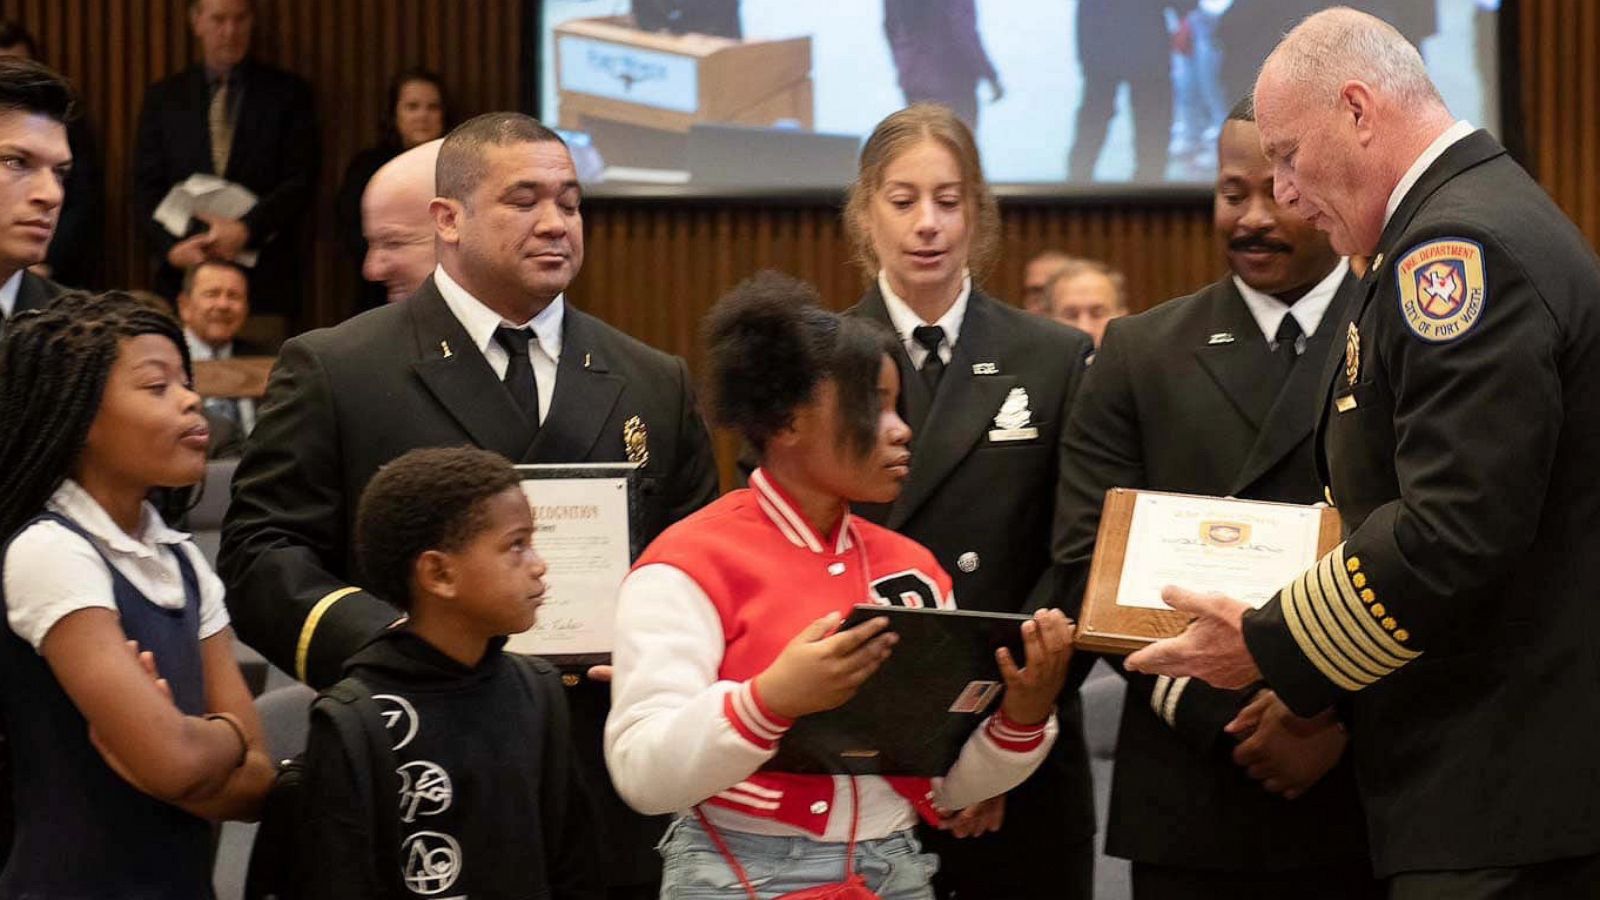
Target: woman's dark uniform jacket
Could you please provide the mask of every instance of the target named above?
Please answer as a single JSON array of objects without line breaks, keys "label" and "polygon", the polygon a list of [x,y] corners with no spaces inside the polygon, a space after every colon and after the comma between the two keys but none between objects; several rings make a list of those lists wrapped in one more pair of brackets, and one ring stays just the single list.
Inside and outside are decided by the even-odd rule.
[{"label": "woman's dark uniform jacket", "polygon": [[[649,458],[642,471],[644,540],[716,497],[718,483],[709,435],[694,402],[684,361],[648,347],[567,303],[554,398],[537,435],[429,279],[414,296],[285,343],[235,478],[233,499],[223,527],[219,568],[228,588],[228,607],[238,635],[275,664],[317,688],[335,681],[346,659],[398,618],[396,608],[358,586],[352,539],[359,494],[379,467],[413,448],[472,444],[527,463],[628,461],[622,428],[635,415],[645,424]],[[647,856],[648,845],[616,834],[631,819],[610,789],[599,754],[599,733],[607,705],[606,686],[585,683],[571,692],[575,733],[594,744],[580,747],[579,758],[607,809],[611,843],[626,850],[608,873],[625,879],[630,866],[660,866]]]},{"label": "woman's dark uniform jacket", "polygon": [[[1330,360],[1318,458],[1345,524],[1345,543],[1261,610],[1245,614],[1245,638],[1267,681],[1293,709],[1307,715],[1337,703],[1344,707],[1379,876],[1408,871],[1510,867],[1600,852],[1600,481],[1600,263],[1577,229],[1492,137],[1479,130],[1450,147],[1406,194],[1379,240],[1347,353]],[[1439,290],[1428,315],[1416,308],[1418,287]]]},{"label": "woman's dark uniform jacket", "polygon": [[[1061,454],[1060,434],[1093,344],[1082,332],[1022,312],[974,290],[936,395],[931,394],[903,348],[896,351],[905,415],[913,429],[911,473],[894,504],[858,507],[858,513],[926,545],[952,577],[958,604],[967,609],[1016,612],[1026,607],[1037,590],[1053,590],[1049,541]],[[1001,832],[959,842],[929,831],[930,846],[942,855],[942,878],[954,877],[960,885],[983,883],[997,890],[1013,875],[1012,888],[1051,897],[1075,897],[1074,876],[1063,876],[1081,866],[1085,889],[1092,860],[1086,851],[1095,827],[1079,700],[1070,685],[1061,704],[1060,737],[1039,771],[1009,796]],[[1036,438],[1011,441],[994,439],[995,417],[1015,389],[1024,389]],[[881,295],[875,286],[851,312],[893,328]],[[1083,859],[1068,859],[1075,848],[1085,850]]]},{"label": "woman's dark uniform jacket", "polygon": [[[1106,490],[1121,487],[1299,503],[1323,500],[1313,457],[1313,435],[1328,355],[1344,353],[1344,336],[1362,285],[1347,274],[1288,379],[1231,277],[1141,314],[1112,321],[1068,420],[1054,552],[1063,574],[1065,607],[1075,618],[1085,589]],[[1305,795],[1290,802],[1267,792],[1230,759],[1236,742],[1221,731],[1255,692],[1216,690],[1198,680],[1130,674],[1118,740],[1106,844],[1109,854],[1157,866],[1260,873],[1345,863],[1357,872],[1365,868],[1366,836],[1348,756]]]}]

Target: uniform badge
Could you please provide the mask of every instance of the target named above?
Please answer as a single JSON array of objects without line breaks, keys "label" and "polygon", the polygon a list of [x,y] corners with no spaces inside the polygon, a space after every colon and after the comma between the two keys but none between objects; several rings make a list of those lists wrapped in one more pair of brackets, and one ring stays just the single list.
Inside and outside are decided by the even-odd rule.
[{"label": "uniform badge", "polygon": [[1482,245],[1466,239],[1444,238],[1421,244],[1402,257],[1396,265],[1401,311],[1408,327],[1418,337],[1433,344],[1451,341],[1465,334],[1480,318],[1486,304],[1486,288]]},{"label": "uniform badge", "polygon": [[988,436],[991,442],[1019,441],[1036,439],[1038,435],[1037,428],[1029,426],[1031,415],[1027,391],[1021,387],[1014,387],[1009,392],[999,411],[993,419],[994,429],[989,431]]},{"label": "uniform badge", "polygon": [[1360,333],[1355,323],[1349,323],[1345,351],[1345,363],[1344,370],[1349,385],[1354,386],[1359,376],[1360,368]]},{"label": "uniform badge", "polygon": [[1210,335],[1207,341],[1208,345],[1230,344],[1235,342],[1235,338],[1233,334],[1229,332],[1218,332]]},{"label": "uniform badge", "polygon": [[648,437],[647,430],[640,416],[632,416],[624,422],[622,430],[623,441],[628,461],[643,466],[649,462]]},{"label": "uniform badge", "polygon": [[977,376],[996,375],[1000,373],[996,364],[992,362],[973,363],[971,369],[973,375]]}]

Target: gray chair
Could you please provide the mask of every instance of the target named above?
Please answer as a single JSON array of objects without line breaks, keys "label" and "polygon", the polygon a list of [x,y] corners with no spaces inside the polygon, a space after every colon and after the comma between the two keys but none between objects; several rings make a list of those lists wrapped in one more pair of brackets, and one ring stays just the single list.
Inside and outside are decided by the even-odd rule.
[{"label": "gray chair", "polygon": [[[271,690],[256,699],[256,708],[261,719],[270,755],[275,760],[286,760],[302,752],[307,739],[310,706],[316,695],[314,691],[302,684],[292,683]],[[221,826],[214,865],[213,880],[217,900],[241,900],[257,827],[255,823],[229,822]]]}]

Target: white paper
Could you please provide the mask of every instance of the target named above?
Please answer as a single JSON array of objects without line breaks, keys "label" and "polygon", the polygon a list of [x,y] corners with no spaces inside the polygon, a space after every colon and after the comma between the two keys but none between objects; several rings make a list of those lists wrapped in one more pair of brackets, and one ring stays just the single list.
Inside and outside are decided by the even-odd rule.
[{"label": "white paper", "polygon": [[547,563],[546,593],[533,628],[508,640],[507,650],[540,655],[610,653],[613,642],[615,606],[621,583],[630,567],[627,477],[578,477],[524,480],[521,485],[534,510],[535,548]]},{"label": "white paper", "polygon": [[1160,598],[1160,590],[1168,584],[1200,592],[1219,592],[1259,608],[1317,561],[1322,509],[1318,508],[1190,496],[1142,493],[1136,497],[1117,600],[1119,606],[1153,609],[1170,609]]},{"label": "white paper", "polygon": [[[214,175],[196,173],[174,186],[163,199],[153,214],[153,219],[175,237],[182,238],[188,230],[190,221],[199,215],[238,220],[255,207],[258,197],[247,188]],[[244,250],[235,257],[235,261],[245,266],[254,267],[258,260],[258,251]]]}]

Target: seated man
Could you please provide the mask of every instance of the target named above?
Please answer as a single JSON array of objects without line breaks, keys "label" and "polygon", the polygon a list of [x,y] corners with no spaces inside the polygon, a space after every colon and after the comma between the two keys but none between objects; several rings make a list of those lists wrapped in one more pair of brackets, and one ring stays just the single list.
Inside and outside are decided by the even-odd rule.
[{"label": "seated man", "polygon": [[[270,350],[237,337],[250,312],[248,276],[239,265],[230,261],[206,259],[186,273],[177,306],[192,361],[198,362],[238,357],[272,355]],[[207,397],[204,401],[204,413],[213,430],[209,452],[210,457],[237,456],[255,421],[255,401],[249,398]]]},{"label": "seated man", "polygon": [[1123,274],[1104,263],[1090,259],[1072,258],[1067,261],[1045,286],[1045,313],[1057,321],[1085,332],[1093,339],[1096,349],[1100,346],[1106,327],[1110,320],[1127,314]]},{"label": "seated man", "polygon": [[1047,249],[1030,258],[1024,267],[1023,298],[1023,307],[1026,312],[1043,315],[1048,315],[1046,288],[1051,279],[1060,272],[1064,266],[1072,261],[1073,257],[1063,251],[1052,249]]},{"label": "seated man", "polygon": [[443,139],[438,139],[411,148],[379,168],[369,181],[361,200],[362,233],[368,248],[363,262],[362,275],[366,280],[385,285],[388,303],[401,300],[413,294],[433,272],[437,262],[433,216],[430,205],[435,195],[435,167]]}]

